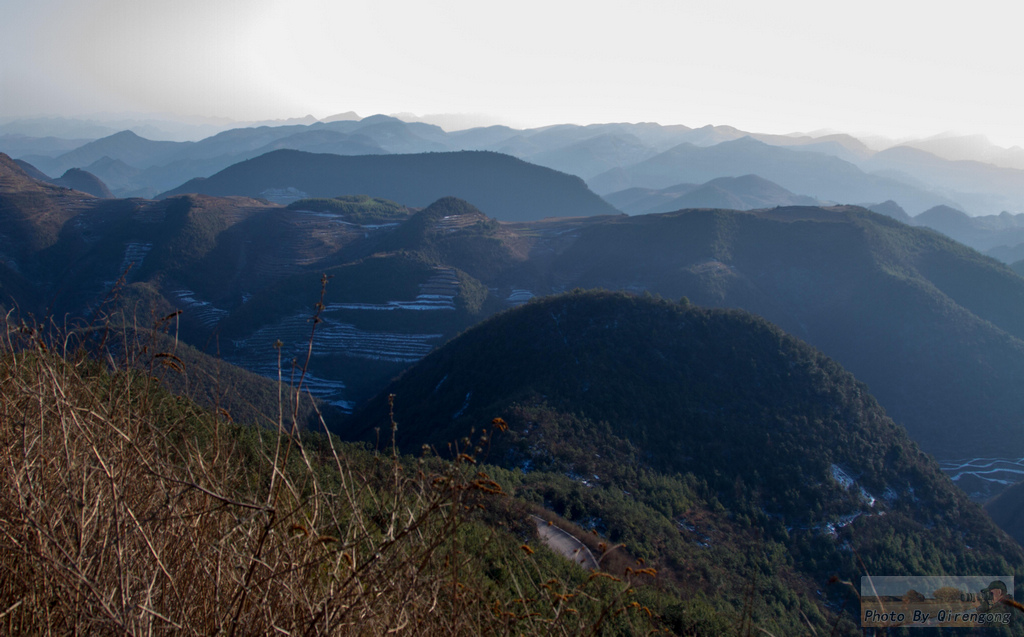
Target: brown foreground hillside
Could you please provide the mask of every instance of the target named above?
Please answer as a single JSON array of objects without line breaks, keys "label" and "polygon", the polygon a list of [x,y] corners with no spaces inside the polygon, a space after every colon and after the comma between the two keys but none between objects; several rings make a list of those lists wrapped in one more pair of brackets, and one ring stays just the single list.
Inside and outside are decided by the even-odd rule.
[{"label": "brown foreground hillside", "polygon": [[93,634],[358,635],[395,633],[449,635],[630,633],[654,628],[630,582],[586,573],[538,545],[530,523],[471,458],[450,462],[404,459],[391,451],[377,453],[298,431],[297,410],[279,415],[275,429],[234,424],[162,389],[158,375],[180,372],[178,357],[166,352],[139,356],[127,370],[73,350],[57,356],[54,342],[23,325],[7,329],[0,351],[0,634]]}]

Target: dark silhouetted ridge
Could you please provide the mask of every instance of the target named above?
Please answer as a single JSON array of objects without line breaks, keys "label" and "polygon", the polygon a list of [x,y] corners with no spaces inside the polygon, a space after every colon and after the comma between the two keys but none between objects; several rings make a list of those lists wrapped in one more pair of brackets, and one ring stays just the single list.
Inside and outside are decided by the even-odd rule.
[{"label": "dark silhouetted ridge", "polygon": [[107,199],[113,198],[114,196],[104,182],[91,173],[81,169],[75,168],[70,168],[59,179],[52,181],[57,185],[80,191],[100,198]]},{"label": "dark silhouetted ridge", "polygon": [[192,192],[221,196],[238,195],[257,197],[270,190],[293,188],[312,197],[333,197],[346,194],[363,194],[392,200],[414,207],[424,207],[442,197],[453,196],[470,201],[490,216],[501,220],[518,221],[555,217],[618,214],[617,210],[588,189],[581,179],[528,163],[510,156],[492,152],[474,151],[394,155],[339,156],[281,149],[232,166],[202,181],[193,180],[160,196]]},{"label": "dark silhouetted ridge", "polygon": [[[561,473],[605,495],[626,491],[635,514],[631,520],[605,521],[612,537],[629,544],[647,542],[657,525],[638,527],[645,505],[665,512],[663,496],[643,491],[638,476],[648,470],[706,484],[739,529],[769,536],[789,553],[797,570],[821,577],[830,569],[848,578],[863,572],[904,572],[910,554],[882,538],[913,538],[951,564],[980,559],[994,566],[1004,558],[1020,563],[1020,552],[889,418],[864,386],[834,361],[760,318],[742,311],[705,309],[686,304],[605,292],[574,292],[531,302],[496,316],[465,332],[414,366],[354,417],[354,426],[371,440],[389,421],[387,395],[394,395],[395,435],[404,450],[419,451],[425,443],[450,454],[448,443],[486,431],[490,461],[529,471]],[[563,506],[580,519],[603,514],[565,500],[550,486],[544,493],[557,512]],[[674,511],[684,529],[697,513],[683,505]],[[944,569],[937,560],[923,558],[927,568]],[[502,418],[508,429],[494,432],[496,416]]]}]

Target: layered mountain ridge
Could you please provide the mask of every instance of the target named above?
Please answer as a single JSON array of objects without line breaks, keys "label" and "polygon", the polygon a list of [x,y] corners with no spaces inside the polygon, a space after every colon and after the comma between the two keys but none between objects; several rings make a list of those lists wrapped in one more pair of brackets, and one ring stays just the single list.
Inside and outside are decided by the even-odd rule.
[{"label": "layered mountain ridge", "polygon": [[502,220],[520,221],[559,216],[583,216],[619,213],[612,206],[592,193],[578,178],[526,163],[507,155],[478,151],[413,155],[343,156],[281,150],[235,165],[205,180],[193,180],[160,196],[188,193],[261,197],[270,189],[300,193],[294,197],[331,197],[339,194],[358,193],[399,201],[414,207],[423,207],[442,197],[455,196],[474,201]]},{"label": "layered mountain ridge", "polygon": [[[285,207],[261,197],[182,193],[160,200],[99,198],[39,181],[0,155],[0,303],[27,315],[62,316],[75,333],[91,333],[90,325],[160,325],[182,340],[268,378],[289,378],[337,409],[321,408],[325,426],[348,438],[397,441],[405,451],[434,450],[467,463],[495,463],[475,473],[552,518],[560,516],[622,548],[620,574],[658,573],[659,586],[692,601],[657,620],[685,635],[694,609],[714,608],[782,635],[807,626],[820,633],[854,634],[855,593],[846,584],[862,573],[1013,573],[1024,563],[1024,553],[951,483],[922,449],[946,459],[1014,454],[1024,451],[1017,384],[1024,372],[1024,280],[1001,264],[941,235],[855,206],[781,206],[748,211],[702,208],[633,216],[615,214],[498,220],[493,203],[442,196],[426,203],[386,200],[378,193],[306,192],[290,181],[273,185],[300,197]],[[402,181],[403,162],[442,160],[452,184],[462,178],[492,193],[546,183],[581,200],[595,201],[581,180],[492,153],[437,153],[418,156],[381,155],[377,179]],[[481,180],[464,159],[512,167],[504,182]],[[309,174],[308,154],[283,151],[252,161],[290,159]],[[521,192],[500,193],[513,211],[536,213]],[[273,385],[237,376],[265,404]],[[750,193],[779,192],[752,176]],[[706,616],[705,631],[719,634],[728,627]],[[985,498],[991,483],[964,487]],[[200,354],[188,352],[194,364],[214,369]],[[552,209],[566,214],[570,206],[553,197]]]},{"label": "layered mountain ridge", "polygon": [[[496,222],[487,212],[457,199],[440,199],[420,212],[370,198],[296,201],[289,209],[250,199],[186,195],[160,201],[105,201],[54,190],[52,196],[37,195],[38,206],[60,212],[51,231],[33,230],[7,247],[6,285],[22,309],[84,315],[110,291],[129,265],[120,294],[153,315],[183,309],[180,327],[188,341],[207,347],[218,334],[224,356],[268,375],[276,364],[275,332],[288,334],[289,351],[301,352],[310,335],[306,325],[324,273],[328,274],[323,345],[311,372],[323,381],[324,397],[350,409],[379,389],[382,382],[475,322],[503,308],[577,287],[648,292],[710,306],[737,307],[759,314],[830,355],[865,381],[887,410],[927,450],[946,459],[985,456],[999,457],[1023,446],[1017,414],[1023,409],[1014,379],[1024,377],[1024,281],[1007,268],[939,235],[853,207],[787,207],[758,211],[693,210],[654,215],[565,218],[513,223]],[[53,215],[20,203],[26,192],[50,192],[19,170],[22,185],[3,196],[9,219],[45,219]],[[963,438],[965,423],[983,422],[993,435]]]},{"label": "layered mountain ridge", "polygon": [[[349,155],[487,150],[510,154],[524,160],[579,176],[603,193],[631,186],[660,189],[674,184],[755,173],[799,195],[840,203],[877,203],[891,198],[914,215],[934,205],[947,205],[979,215],[1024,209],[1020,187],[1020,153],[968,137],[919,140],[877,151],[855,138],[844,134],[774,135],[744,131],[728,126],[663,126],[652,123],[626,124],[560,125],[524,130],[493,126],[449,132],[430,124],[380,115],[363,118],[348,115],[318,122],[309,118],[230,129],[194,142],[156,142],[139,137],[149,129],[120,132],[73,147],[52,137],[29,138],[22,134],[0,135],[0,150],[38,166],[45,174],[58,175],[73,167],[88,170],[107,183],[116,195],[152,196],[198,177],[208,177],[231,165],[280,148]],[[674,166],[667,181],[650,180],[653,165]],[[700,157],[698,164],[713,167],[713,174],[697,176],[685,156]],[[10,130],[38,130],[39,123]]]}]

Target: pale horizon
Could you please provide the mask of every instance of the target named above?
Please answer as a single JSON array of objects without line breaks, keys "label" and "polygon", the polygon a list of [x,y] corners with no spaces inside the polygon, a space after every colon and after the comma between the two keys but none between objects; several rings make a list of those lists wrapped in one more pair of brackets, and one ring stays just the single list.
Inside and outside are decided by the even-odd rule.
[{"label": "pale horizon", "polygon": [[[930,134],[890,136],[871,131],[852,131],[832,129],[800,130],[762,130],[748,129],[726,122],[696,124],[680,122],[653,122],[646,120],[624,121],[551,121],[530,125],[508,118],[478,113],[433,113],[421,115],[407,112],[357,114],[361,120],[379,114],[409,122],[422,122],[439,126],[448,133],[472,128],[499,125],[518,130],[529,130],[561,125],[573,125],[582,126],[623,123],[628,124],[652,123],[664,126],[682,125],[696,130],[707,126],[731,126],[748,133],[757,134],[815,138],[838,134],[850,135],[876,151],[909,142],[955,137],[981,136],[994,145],[1009,149],[1023,147],[1017,144],[1007,145],[998,143],[982,133],[948,130]],[[344,113],[340,112],[319,116],[312,113],[283,117],[242,120],[221,116],[180,115],[175,113],[95,112],[72,115],[64,115],[52,113],[0,117],[0,125],[21,121],[42,120],[46,119],[91,122],[116,128],[116,124],[131,122],[174,123],[196,128],[207,126],[221,130],[254,125],[295,124],[310,117],[319,122]],[[168,128],[167,135],[153,137],[154,140],[198,141],[207,135],[201,134],[172,134]],[[467,119],[462,125],[452,126],[448,122],[462,118]]]},{"label": "pale horizon", "polygon": [[873,0],[851,8],[796,0],[767,4],[747,0],[716,4],[651,0],[628,7],[610,2],[524,2],[507,11],[464,0],[427,4],[399,0],[366,6],[315,0],[184,1],[172,4],[123,0],[43,0],[17,5],[8,0],[0,33],[0,117],[85,117],[98,112],[169,113],[181,118],[200,117],[256,121],[342,113],[479,114],[519,129],[562,123],[655,122],[664,125],[727,125],[751,132],[778,134],[825,129],[899,139],[932,137],[949,131],[984,135],[999,146],[1024,145],[1024,93],[1018,67],[1018,30],[1003,5],[980,1],[959,12],[927,11]]}]

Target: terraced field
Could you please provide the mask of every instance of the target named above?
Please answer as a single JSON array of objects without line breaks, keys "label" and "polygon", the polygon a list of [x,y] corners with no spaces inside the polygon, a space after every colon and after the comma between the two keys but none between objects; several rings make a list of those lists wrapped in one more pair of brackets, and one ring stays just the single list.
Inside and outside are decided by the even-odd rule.
[{"label": "terraced field", "polygon": [[[426,312],[454,312],[460,283],[452,268],[436,268],[426,280],[419,284],[419,294],[412,300],[394,300],[383,303],[332,303],[325,306],[321,314],[321,321],[316,327],[309,368],[304,386],[314,395],[346,411],[351,411],[353,404],[347,379],[358,376],[362,361],[380,364],[396,373],[399,369],[424,357],[445,338],[445,333],[416,331],[415,327],[419,323],[412,314]],[[305,362],[313,326],[309,311],[299,311],[281,320],[264,326],[245,337],[232,340],[231,362],[270,378],[278,378],[279,358],[288,369],[283,374],[290,375],[292,361]],[[373,329],[365,326],[376,324],[376,316],[382,312],[410,313],[409,320],[400,322],[409,329],[395,330]],[[194,309],[211,316],[215,309],[197,304]],[[280,342],[280,353],[275,345]]]},{"label": "terraced field", "polygon": [[390,301],[386,303],[333,303],[326,306],[325,311],[354,310],[382,311],[403,310],[423,311],[436,310],[456,310],[454,300],[458,293],[459,287],[458,279],[454,269],[448,268],[437,268],[434,275],[419,285],[419,293],[413,301]]},{"label": "terraced field", "polygon": [[962,489],[977,501],[983,501],[1024,479],[1024,458],[973,458],[960,460],[939,462],[940,468]]},{"label": "terraced field", "polygon": [[196,298],[196,293],[188,289],[179,289],[171,292],[171,295],[188,315],[202,324],[205,328],[214,328],[222,319],[228,315],[228,311],[218,308],[208,301],[204,301]]},{"label": "terraced field", "polygon": [[118,270],[120,272],[125,272],[130,266],[136,270],[141,267],[147,254],[153,249],[153,242],[129,242],[126,246],[123,258]]},{"label": "terraced field", "polygon": [[346,222],[336,214],[304,210],[281,209],[273,212],[266,221],[273,229],[272,242],[253,255],[255,273],[260,277],[274,278],[299,272],[321,260],[326,256],[337,252],[358,241],[367,239],[376,234],[390,230],[397,224],[386,224],[365,226]]}]

